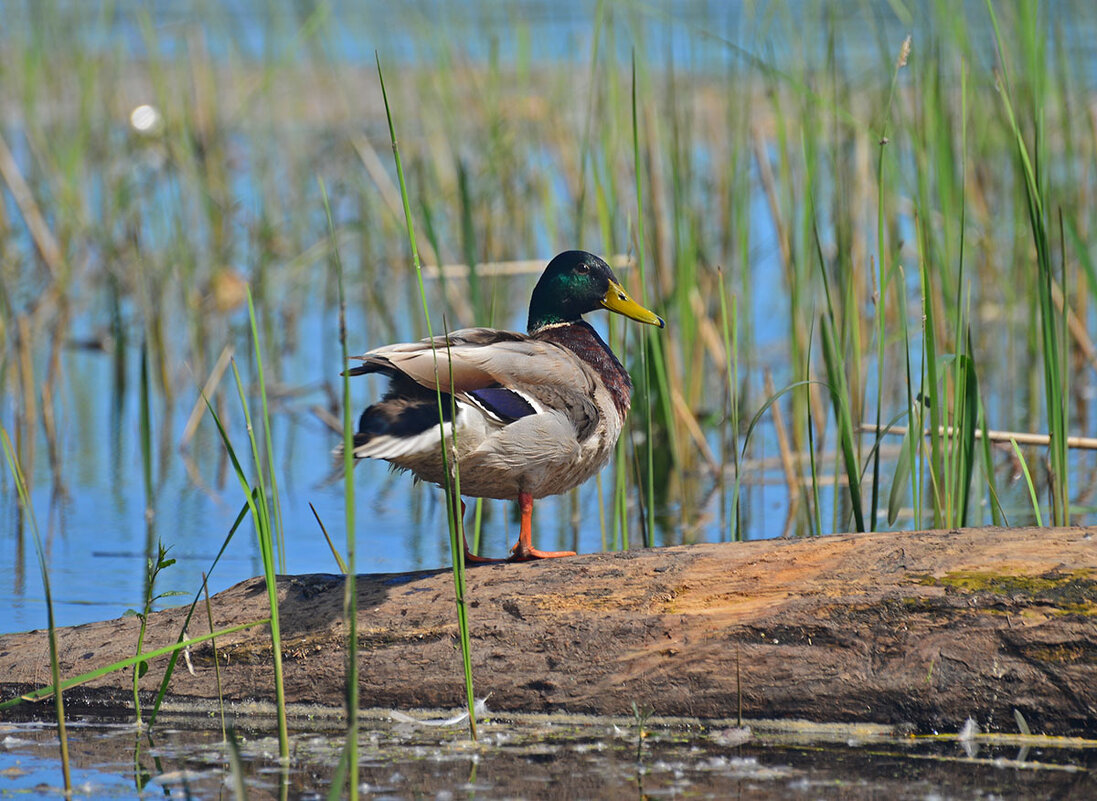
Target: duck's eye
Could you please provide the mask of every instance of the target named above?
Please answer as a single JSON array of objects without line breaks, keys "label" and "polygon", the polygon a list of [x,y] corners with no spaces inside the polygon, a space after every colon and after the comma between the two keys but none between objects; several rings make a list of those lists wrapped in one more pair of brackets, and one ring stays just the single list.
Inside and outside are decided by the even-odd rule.
[{"label": "duck's eye", "polygon": [[585,274],[589,272],[590,268],[586,263],[580,263],[577,267],[577,272]]}]

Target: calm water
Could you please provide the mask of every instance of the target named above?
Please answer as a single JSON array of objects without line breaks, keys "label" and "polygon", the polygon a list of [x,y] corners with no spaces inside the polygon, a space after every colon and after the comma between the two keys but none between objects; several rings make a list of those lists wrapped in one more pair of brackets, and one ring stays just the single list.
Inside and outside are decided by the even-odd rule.
[{"label": "calm water", "polygon": [[[1066,747],[998,745],[917,740],[855,731],[802,732],[765,729],[745,735],[739,729],[722,727],[647,726],[640,750],[634,721],[600,722],[542,718],[522,721],[500,720],[482,724],[479,744],[473,746],[459,727],[432,727],[372,719],[363,726],[360,749],[362,793],[367,798],[414,799],[480,798],[641,799],[663,798],[840,801],[959,799],[1085,799],[1097,793],[1095,751]],[[228,753],[219,731],[167,724],[151,737],[137,734],[131,726],[97,724],[73,727],[76,797],[128,799],[155,796],[217,798],[233,793]],[[0,777],[0,794],[24,797],[54,797],[58,791],[53,731],[38,727],[0,724],[0,742],[8,768]],[[289,798],[325,798],[343,742],[320,731],[293,734],[293,766],[288,775]],[[238,732],[248,797],[265,798],[278,796],[277,742],[260,731]]]}]

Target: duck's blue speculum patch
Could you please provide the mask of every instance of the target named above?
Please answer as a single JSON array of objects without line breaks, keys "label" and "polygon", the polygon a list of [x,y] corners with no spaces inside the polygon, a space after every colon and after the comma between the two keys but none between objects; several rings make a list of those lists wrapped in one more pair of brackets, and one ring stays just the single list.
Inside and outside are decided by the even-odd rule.
[{"label": "duck's blue speculum patch", "polygon": [[504,387],[500,386],[468,391],[467,394],[480,403],[485,410],[494,415],[504,422],[511,422],[536,413],[534,407],[522,396]]}]

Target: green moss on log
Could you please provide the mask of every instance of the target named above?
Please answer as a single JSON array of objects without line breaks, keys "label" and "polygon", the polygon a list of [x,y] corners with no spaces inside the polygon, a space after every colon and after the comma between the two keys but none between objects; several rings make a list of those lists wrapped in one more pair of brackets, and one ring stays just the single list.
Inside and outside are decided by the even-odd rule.
[{"label": "green moss on log", "polygon": [[973,595],[989,595],[1011,600],[1023,600],[1033,604],[1053,607],[1063,614],[1097,615],[1097,575],[1091,568],[1067,572],[1051,571],[1038,575],[985,571],[954,571],[939,577],[924,575],[914,577],[918,583],[927,586],[945,587],[947,591]]}]

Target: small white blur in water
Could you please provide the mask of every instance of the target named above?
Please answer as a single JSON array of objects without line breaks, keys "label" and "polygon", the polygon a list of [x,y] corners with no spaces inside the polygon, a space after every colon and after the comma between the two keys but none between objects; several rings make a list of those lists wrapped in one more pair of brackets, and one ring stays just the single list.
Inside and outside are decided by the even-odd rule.
[{"label": "small white blur in water", "polygon": [[156,107],[147,104],[143,104],[134,108],[130,115],[130,122],[132,126],[138,133],[145,134],[153,134],[159,131],[162,124],[162,116]]},{"label": "small white blur in water", "polygon": [[[420,726],[437,727],[457,725],[468,719],[468,711],[462,712],[453,717],[445,719],[417,719],[395,709],[389,711],[391,719],[398,722]],[[488,695],[481,699],[476,699],[474,703],[474,711],[478,718],[486,715],[488,711],[486,704]]]}]

